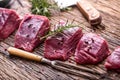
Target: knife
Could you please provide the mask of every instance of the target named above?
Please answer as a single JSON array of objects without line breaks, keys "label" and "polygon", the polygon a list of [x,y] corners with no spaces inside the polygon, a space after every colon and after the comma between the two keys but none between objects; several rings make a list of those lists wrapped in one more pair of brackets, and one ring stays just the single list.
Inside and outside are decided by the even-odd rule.
[{"label": "knife", "polygon": [[64,8],[75,5],[79,8],[80,11],[83,15],[93,27],[94,26],[100,25],[100,24],[102,20],[102,18],[99,11],[92,6],[88,1],[89,0],[55,0],[55,1],[57,4],[61,9]]}]

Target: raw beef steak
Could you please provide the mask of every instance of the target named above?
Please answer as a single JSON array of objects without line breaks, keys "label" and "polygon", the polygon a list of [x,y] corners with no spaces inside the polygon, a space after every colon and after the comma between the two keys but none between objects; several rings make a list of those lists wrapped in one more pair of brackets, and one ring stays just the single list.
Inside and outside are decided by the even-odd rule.
[{"label": "raw beef steak", "polygon": [[119,72],[120,72],[120,47],[116,48],[114,52],[109,56],[108,57],[105,63],[105,67],[109,70],[115,70]]},{"label": "raw beef steak", "polygon": [[106,40],[100,36],[93,33],[87,33],[86,35],[85,33],[79,42],[76,49],[75,54],[75,61],[79,64],[97,64],[97,63],[102,61],[103,60],[108,56],[109,52],[108,46]]},{"label": "raw beef steak", "polygon": [[25,50],[28,51],[32,51],[38,44],[39,46],[39,43],[43,40],[40,40],[40,37],[43,37],[49,30],[49,21],[47,17],[38,15],[34,15],[26,14],[24,18],[20,24],[19,28],[15,36],[15,46],[16,48],[20,48]]},{"label": "raw beef steak", "polygon": [[[77,44],[82,35],[82,30],[78,27],[74,27],[72,28],[68,28],[68,29],[63,31],[63,32],[52,36],[47,38],[45,42],[45,44],[44,57],[49,59],[52,60],[67,60],[74,52]],[[57,29],[59,27],[63,26],[62,25],[64,26],[65,24],[66,23],[62,21],[61,20],[57,26],[57,28],[56,27],[53,28]],[[62,26],[58,26],[60,25]]]},{"label": "raw beef steak", "polygon": [[13,31],[15,31],[16,28],[18,28],[19,20],[20,19],[18,15],[17,16],[16,12],[10,9],[8,9],[0,8],[0,40],[7,38]]}]

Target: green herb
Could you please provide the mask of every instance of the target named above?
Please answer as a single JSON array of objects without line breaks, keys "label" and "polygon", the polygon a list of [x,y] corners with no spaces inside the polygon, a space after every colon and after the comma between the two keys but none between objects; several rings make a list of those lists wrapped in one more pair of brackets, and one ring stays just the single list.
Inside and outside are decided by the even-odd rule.
[{"label": "green herb", "polygon": [[32,4],[32,6],[31,10],[33,14],[36,14],[45,16],[50,17],[51,15],[52,10],[55,10],[53,12],[67,11],[71,10],[73,8],[69,7],[60,9],[57,5],[57,3],[56,3],[52,0],[30,0]]},{"label": "green herb", "polygon": [[67,7],[65,8],[59,9],[64,12],[64,11],[68,11],[72,10],[72,7]]},{"label": "green herb", "polygon": [[79,25],[73,25],[74,19],[69,25],[68,23],[68,19],[66,23],[64,26],[58,26],[58,29],[57,29],[53,31],[48,31],[50,32],[46,35],[40,38],[41,39],[47,38],[47,37],[55,35],[59,33],[63,32],[63,31],[73,27],[77,27]]},{"label": "green herb", "polygon": [[49,10],[49,9],[51,5],[51,4],[48,3],[48,0],[31,0],[32,5],[32,9],[31,9],[33,14],[36,14],[45,16],[49,17],[51,14]]}]

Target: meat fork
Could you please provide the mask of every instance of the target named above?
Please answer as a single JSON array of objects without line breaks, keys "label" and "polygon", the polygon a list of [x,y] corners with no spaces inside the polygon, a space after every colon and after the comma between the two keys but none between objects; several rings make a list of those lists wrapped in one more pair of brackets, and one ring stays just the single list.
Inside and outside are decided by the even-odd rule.
[{"label": "meat fork", "polygon": [[27,59],[35,61],[42,63],[45,63],[49,65],[58,70],[68,73],[78,76],[79,76],[89,79],[94,80],[99,79],[99,76],[105,74],[104,72],[102,73],[96,71],[85,67],[79,66],[81,65],[78,66],[74,64],[63,62],[55,60],[57,61],[51,61],[47,59],[42,57],[43,56],[36,55],[29,52],[27,52],[23,50],[12,47],[10,47],[6,50],[8,51],[10,55],[13,55]]}]

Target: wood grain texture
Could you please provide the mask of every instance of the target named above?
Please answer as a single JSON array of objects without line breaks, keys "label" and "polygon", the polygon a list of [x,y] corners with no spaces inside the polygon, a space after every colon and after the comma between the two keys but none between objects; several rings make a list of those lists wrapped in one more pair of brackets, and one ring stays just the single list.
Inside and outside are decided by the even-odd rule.
[{"label": "wood grain texture", "polygon": [[[45,64],[41,64],[13,56],[8,56],[7,52],[6,54],[4,50],[10,46],[14,46],[14,37],[15,33],[12,34],[12,35],[3,41],[0,42],[0,53],[1,51],[0,58],[0,79],[3,80],[86,80],[86,78],[78,76],[76,76],[66,73],[59,71]],[[60,20],[69,20],[70,23],[74,18],[75,22],[73,23],[77,24],[81,24],[80,27],[82,27],[84,33],[91,32],[91,31],[97,33],[101,34],[108,42],[110,50],[113,51],[115,47],[120,46],[120,1],[118,0],[89,0],[89,1],[95,8],[99,10],[102,16],[102,23],[99,29],[93,30],[89,23],[86,20],[80,12],[77,7],[72,7],[74,8],[70,11],[58,13],[59,12],[53,12],[54,15],[50,18],[50,22],[53,24],[55,24]],[[97,65],[84,65],[84,66],[99,72],[107,72],[107,74],[99,76],[100,80],[119,80],[120,76],[118,73],[112,71],[108,71],[108,73],[104,67],[104,60],[103,62]],[[22,16],[27,13],[30,13],[30,10],[27,9],[31,7],[30,5],[27,1],[27,0],[22,1],[24,7],[21,7],[16,0],[12,7],[10,8],[14,9]],[[39,55],[43,56],[43,44],[41,44],[35,49],[33,53]],[[67,61],[75,64],[74,60],[73,62],[73,57],[72,57]],[[101,28],[104,25],[105,28]],[[1,53],[4,52],[5,54]],[[96,74],[95,76],[97,76]]]}]

